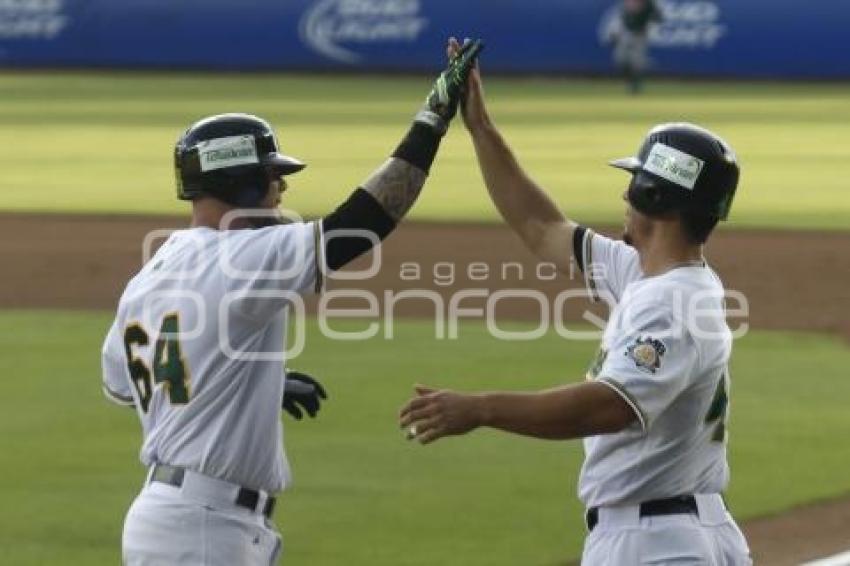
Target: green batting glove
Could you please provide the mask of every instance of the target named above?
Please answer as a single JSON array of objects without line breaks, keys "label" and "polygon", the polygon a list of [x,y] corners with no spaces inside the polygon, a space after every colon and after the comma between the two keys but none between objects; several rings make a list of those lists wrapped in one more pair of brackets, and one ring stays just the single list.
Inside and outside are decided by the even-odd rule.
[{"label": "green batting glove", "polygon": [[473,41],[466,41],[449,63],[446,69],[439,75],[425,101],[424,105],[415,117],[415,121],[429,125],[441,135],[447,131],[449,123],[455,115],[470,72],[474,66],[478,56],[484,46],[480,38]]}]

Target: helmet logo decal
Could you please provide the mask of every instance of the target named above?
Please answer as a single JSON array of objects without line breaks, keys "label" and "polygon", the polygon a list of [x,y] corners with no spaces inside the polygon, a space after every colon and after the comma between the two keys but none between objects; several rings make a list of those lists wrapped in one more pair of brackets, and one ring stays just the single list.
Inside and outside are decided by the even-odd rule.
[{"label": "helmet logo decal", "polygon": [[659,176],[686,189],[693,190],[695,185],[704,166],[705,161],[659,142],[655,142],[643,166],[644,170]]},{"label": "helmet logo decal", "polygon": [[210,171],[239,165],[258,164],[259,160],[254,137],[250,135],[240,135],[202,141],[197,145],[200,161],[200,167],[202,172]]}]

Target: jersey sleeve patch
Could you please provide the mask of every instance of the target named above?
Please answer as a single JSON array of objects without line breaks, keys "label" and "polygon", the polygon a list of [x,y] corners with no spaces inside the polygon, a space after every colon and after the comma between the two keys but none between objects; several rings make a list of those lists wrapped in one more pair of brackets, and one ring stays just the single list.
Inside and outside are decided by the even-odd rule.
[{"label": "jersey sleeve patch", "polygon": [[650,336],[637,337],[634,342],[627,346],[624,355],[630,358],[634,363],[636,367],[650,374],[655,374],[661,366],[662,359],[667,350],[663,342]]},{"label": "jersey sleeve patch", "polygon": [[610,343],[606,344],[610,352],[599,374],[615,382],[639,404],[645,419],[646,426],[651,428],[656,420],[684,390],[690,387],[700,372],[699,349],[680,319],[675,316],[671,305],[655,301],[632,302],[627,298],[629,304],[620,311],[614,324],[616,331],[611,334]]}]

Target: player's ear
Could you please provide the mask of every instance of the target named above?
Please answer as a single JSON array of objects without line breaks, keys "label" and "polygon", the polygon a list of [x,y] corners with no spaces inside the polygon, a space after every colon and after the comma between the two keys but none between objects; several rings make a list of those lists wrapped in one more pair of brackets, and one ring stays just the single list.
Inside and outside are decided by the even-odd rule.
[{"label": "player's ear", "polygon": [[282,193],[286,190],[287,185],[283,177],[275,176],[268,177],[267,192],[263,201],[265,203],[270,206],[276,206]]}]

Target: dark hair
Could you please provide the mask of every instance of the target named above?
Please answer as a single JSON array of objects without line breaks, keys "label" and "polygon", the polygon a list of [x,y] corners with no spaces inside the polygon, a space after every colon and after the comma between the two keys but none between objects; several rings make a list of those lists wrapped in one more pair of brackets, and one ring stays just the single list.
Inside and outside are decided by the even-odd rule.
[{"label": "dark hair", "polygon": [[680,214],[682,228],[685,235],[689,242],[693,244],[704,244],[717,224],[720,218],[705,215],[701,213],[697,213],[690,211],[682,211]]}]

